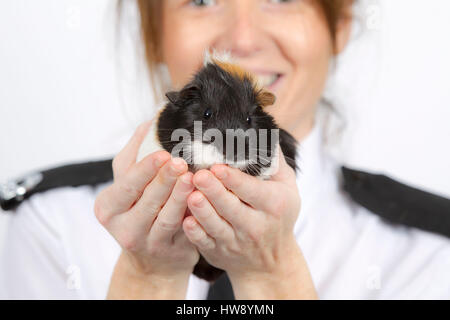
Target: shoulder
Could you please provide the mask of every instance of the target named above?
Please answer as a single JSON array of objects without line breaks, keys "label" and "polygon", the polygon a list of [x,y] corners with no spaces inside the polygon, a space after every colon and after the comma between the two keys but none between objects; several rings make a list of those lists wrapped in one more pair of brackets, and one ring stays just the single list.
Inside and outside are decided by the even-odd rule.
[{"label": "shoulder", "polygon": [[69,246],[63,248],[63,244],[69,245],[73,242],[76,241],[77,234],[88,233],[94,238],[103,232],[96,220],[93,208],[96,196],[108,184],[103,184],[96,186],[62,187],[35,194],[30,197],[18,206],[7,212],[5,243],[9,245],[16,242],[13,247],[20,246],[23,240],[24,240],[45,246],[53,244],[65,250],[72,248]]},{"label": "shoulder", "polygon": [[[47,183],[54,183],[52,188],[32,194],[15,207],[5,212],[6,220],[4,244],[0,253],[0,286],[4,286],[6,298],[103,298],[107,289],[109,277],[120,249],[115,241],[96,219],[93,208],[97,194],[113,181],[101,182],[101,179],[93,180],[91,175],[74,177],[72,171],[67,174],[47,175]],[[72,276],[77,280],[81,274],[80,283],[72,286]],[[33,274],[29,273],[29,265],[33,266]],[[92,259],[95,255],[96,263],[92,265]],[[72,182],[77,182],[78,186],[71,186]]]},{"label": "shoulder", "polygon": [[3,210],[9,210],[14,208],[34,194],[41,193],[50,190],[66,187],[75,187],[89,185],[93,186],[113,180],[112,159],[94,161],[74,163],[43,170],[37,170],[15,179],[11,179],[3,183],[0,183],[0,205]]},{"label": "shoulder", "polygon": [[[334,183],[331,184],[335,194],[337,211],[331,215],[336,222],[335,227],[342,227],[341,244],[348,249],[348,262],[355,268],[364,270],[361,276],[363,280],[368,296],[380,298],[423,299],[450,298],[450,245],[448,217],[450,212],[447,199],[413,188],[383,175],[343,168],[331,159],[328,163],[329,174],[334,175]],[[379,288],[370,286],[371,275],[379,276]],[[349,178],[346,174],[355,176]]]},{"label": "shoulder", "polygon": [[[85,268],[88,264],[86,259],[81,259],[83,254],[91,255],[95,253],[92,245],[84,245],[86,239],[98,244],[100,239],[109,236],[97,227],[91,206],[95,198],[96,189],[88,186],[80,187],[62,187],[33,195],[16,208],[5,213],[5,231],[2,247],[0,251],[0,285],[3,289],[0,296],[9,299],[73,299],[93,297],[101,297],[103,293],[92,286],[88,286],[85,282],[89,283],[92,276],[100,276]],[[81,286],[77,289],[69,286],[69,282],[72,277],[76,279],[82,270]]]},{"label": "shoulder", "polygon": [[70,213],[77,212],[76,216],[82,216],[84,212],[88,212],[92,211],[96,196],[101,190],[110,184],[105,182],[104,184],[93,186],[87,185],[75,187],[68,186],[60,187],[31,195],[31,196],[15,208],[11,210],[9,215],[13,218],[23,220],[31,219],[31,220],[39,218],[49,220],[56,222]]},{"label": "shoulder", "polygon": [[335,197],[339,198],[339,202],[351,212],[354,217],[358,214],[365,216],[370,216],[396,230],[407,230],[412,233],[428,235],[433,238],[450,241],[450,199],[434,194],[425,191],[396,180],[382,173],[363,171],[343,166],[329,156],[324,162],[324,171],[330,175],[329,191],[335,191]]},{"label": "shoulder", "polygon": [[[47,229],[47,234],[55,235],[64,231],[64,225],[73,224],[77,221],[91,222],[94,217],[93,210],[96,196],[102,189],[112,183],[112,160],[107,160],[76,163],[51,168],[44,170],[38,170],[17,179],[13,179],[0,185],[0,197],[2,208],[7,209],[11,228],[28,228],[32,229],[39,225]],[[28,230],[33,234],[37,231]]]},{"label": "shoulder", "polygon": [[53,230],[55,235],[64,219],[72,220],[85,219],[89,217],[93,211],[94,202],[97,195],[103,188],[107,187],[110,182],[94,185],[83,185],[75,187],[71,186],[62,186],[32,194],[13,208],[7,211],[9,219],[14,224],[19,224],[24,227],[32,225],[40,222],[48,228]]}]

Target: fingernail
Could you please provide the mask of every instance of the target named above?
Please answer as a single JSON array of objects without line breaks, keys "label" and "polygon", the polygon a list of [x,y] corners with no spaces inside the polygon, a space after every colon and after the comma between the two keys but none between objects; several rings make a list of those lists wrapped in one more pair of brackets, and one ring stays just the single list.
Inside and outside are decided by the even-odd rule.
[{"label": "fingernail", "polygon": [[196,228],[197,224],[195,220],[194,219],[190,219],[188,222],[189,227],[193,229]]},{"label": "fingernail", "polygon": [[190,175],[186,174],[182,176],[181,175],[180,179],[185,185],[190,186],[192,185],[192,180]]},{"label": "fingernail", "polygon": [[180,158],[173,158],[172,161],[171,165],[171,169],[176,173],[180,172],[184,167],[184,160],[183,160]]},{"label": "fingernail", "polygon": [[222,180],[223,178],[224,180],[227,176],[227,173],[225,168],[221,167],[220,168],[216,168],[214,169],[214,173],[216,176],[217,177]]},{"label": "fingernail", "polygon": [[208,173],[202,171],[198,173],[196,173],[196,174],[193,181],[196,187],[201,188],[205,188],[209,186],[210,178]]},{"label": "fingernail", "polygon": [[185,162],[182,158],[173,158],[172,161],[174,164],[178,166],[179,165],[184,165],[184,161]]}]

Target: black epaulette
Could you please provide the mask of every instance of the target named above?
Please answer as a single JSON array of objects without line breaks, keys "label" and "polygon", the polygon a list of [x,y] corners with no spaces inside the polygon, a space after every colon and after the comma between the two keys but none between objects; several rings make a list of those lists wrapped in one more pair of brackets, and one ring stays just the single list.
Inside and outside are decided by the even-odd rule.
[{"label": "black epaulette", "polygon": [[113,179],[112,166],[112,159],[99,161],[82,163],[67,165],[46,170],[33,172],[17,179],[14,179],[0,185],[0,206],[5,211],[13,209],[32,195],[52,189],[69,186],[75,187],[85,185],[95,185],[107,182]]},{"label": "black epaulette", "polygon": [[417,189],[398,182],[384,175],[377,174],[373,174],[342,167],[343,179],[344,182],[343,187],[355,202],[388,221],[393,224],[407,226],[450,237],[450,199]]}]

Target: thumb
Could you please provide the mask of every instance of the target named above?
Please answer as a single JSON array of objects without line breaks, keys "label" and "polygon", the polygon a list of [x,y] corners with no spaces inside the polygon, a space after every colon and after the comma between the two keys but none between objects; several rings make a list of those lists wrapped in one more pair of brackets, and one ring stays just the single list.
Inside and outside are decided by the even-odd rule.
[{"label": "thumb", "polygon": [[281,148],[279,143],[278,143],[276,152],[273,161],[277,161],[278,164],[274,170],[275,172],[272,177],[271,180],[275,181],[286,182],[295,177],[295,173],[294,171],[287,163]]}]

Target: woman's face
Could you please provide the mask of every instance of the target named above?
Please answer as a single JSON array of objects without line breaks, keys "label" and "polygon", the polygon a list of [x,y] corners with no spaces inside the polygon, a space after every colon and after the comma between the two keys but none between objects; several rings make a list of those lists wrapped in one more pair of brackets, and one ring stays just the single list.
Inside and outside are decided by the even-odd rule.
[{"label": "woman's face", "polygon": [[333,44],[325,18],[313,0],[293,0],[289,1],[273,0],[163,0],[163,34],[162,38],[163,60],[167,64],[174,88],[180,88],[186,84],[194,73],[201,67],[204,50],[208,48],[230,51],[239,64],[249,71],[253,72],[277,98],[275,105],[268,107],[267,111],[272,114],[280,126],[289,131],[298,139],[302,139],[312,127],[317,103],[322,93],[328,72],[329,62],[333,54]]}]

